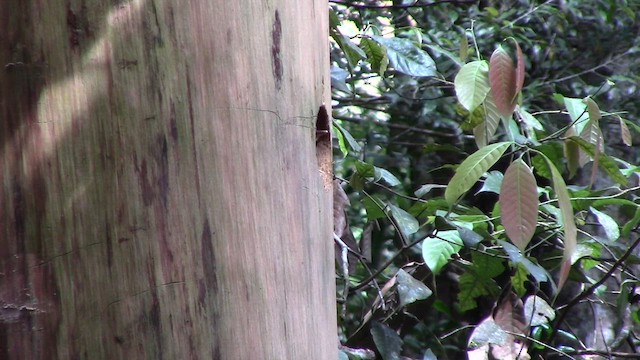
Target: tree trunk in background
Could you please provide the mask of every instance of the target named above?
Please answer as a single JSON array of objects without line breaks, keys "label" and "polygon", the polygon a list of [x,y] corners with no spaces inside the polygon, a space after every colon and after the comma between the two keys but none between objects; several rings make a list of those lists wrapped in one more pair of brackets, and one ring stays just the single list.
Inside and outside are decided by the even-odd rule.
[{"label": "tree trunk in background", "polygon": [[326,1],[268,0],[115,1],[79,0],[6,0],[0,8],[0,321],[0,359],[336,359],[337,353],[331,212],[330,151],[323,136],[316,155],[316,115],[323,102],[329,102],[327,7]]}]

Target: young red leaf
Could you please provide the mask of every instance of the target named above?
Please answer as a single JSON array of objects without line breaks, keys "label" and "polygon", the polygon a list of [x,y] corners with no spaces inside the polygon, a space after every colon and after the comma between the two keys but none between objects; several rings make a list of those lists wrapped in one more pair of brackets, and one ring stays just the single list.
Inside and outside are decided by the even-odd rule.
[{"label": "young red leaf", "polygon": [[630,131],[627,125],[623,119],[619,116],[617,116],[620,125],[621,131],[621,138],[623,142],[626,146],[632,146],[632,139]]},{"label": "young red leaf", "polygon": [[512,58],[502,46],[499,46],[493,53],[490,59],[489,70],[489,80],[491,91],[493,94],[496,105],[501,115],[506,118],[510,117],[515,109],[517,92],[516,70]]},{"label": "young red leaf", "polygon": [[522,51],[518,43],[514,41],[515,42],[516,50],[517,63],[516,64],[516,96],[522,89],[524,84],[525,74],[525,65],[524,56]]},{"label": "young red leaf", "polygon": [[493,319],[498,326],[508,334],[507,341],[502,344],[496,344],[490,347],[493,358],[500,359],[529,359],[527,344],[520,339],[528,333],[528,327],[527,322],[524,316],[524,307],[520,298],[510,290],[503,298],[499,299],[496,307],[493,312]]},{"label": "young red leaf", "polygon": [[502,223],[511,242],[524,252],[536,229],[538,208],[539,204],[536,180],[529,166],[521,159],[516,159],[509,167],[505,173],[501,188],[499,200],[502,216]]}]

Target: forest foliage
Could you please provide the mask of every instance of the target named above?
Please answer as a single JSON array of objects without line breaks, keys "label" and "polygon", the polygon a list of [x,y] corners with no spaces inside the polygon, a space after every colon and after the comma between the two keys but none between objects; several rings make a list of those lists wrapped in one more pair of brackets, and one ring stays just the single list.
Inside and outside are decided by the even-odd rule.
[{"label": "forest foliage", "polygon": [[640,5],[629,1],[515,1],[330,1],[331,69],[335,151],[334,213],[341,359],[518,359],[577,358],[581,356],[632,357],[640,350],[639,269],[640,215],[638,152],[634,146],[639,137],[637,91]]}]

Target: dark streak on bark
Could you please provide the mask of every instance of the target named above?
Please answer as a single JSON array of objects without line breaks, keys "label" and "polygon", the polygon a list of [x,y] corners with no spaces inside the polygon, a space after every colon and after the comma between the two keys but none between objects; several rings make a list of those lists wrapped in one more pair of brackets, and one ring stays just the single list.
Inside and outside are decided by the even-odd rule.
[{"label": "dark streak on bark", "polygon": [[111,234],[110,229],[110,225],[108,219],[105,219],[105,228],[104,230],[106,238],[107,263],[109,270],[111,270],[113,261],[113,243]]},{"label": "dark streak on bark", "polygon": [[67,4],[67,14],[66,18],[69,35],[69,39],[70,49],[79,48],[86,39],[91,37],[92,33],[90,26],[89,27],[90,22],[87,16],[87,9],[86,5],[83,1],[80,7],[80,11],[78,12],[73,10],[70,3]]},{"label": "dark streak on bark", "polygon": [[174,9],[171,5],[167,5],[167,12],[168,14],[166,22],[167,28],[171,37],[171,40],[174,48],[179,48],[178,43],[177,36],[176,38],[175,22],[175,18]]},{"label": "dark streak on bark", "polygon": [[158,167],[158,177],[157,181],[158,189],[162,204],[165,210],[167,209],[167,198],[169,190],[169,176],[168,153],[168,145],[167,140],[164,134],[160,134],[156,140],[158,148],[158,150],[155,154],[154,158]]},{"label": "dark streak on bark", "polygon": [[208,219],[205,219],[202,232],[201,241],[201,254],[206,290],[208,292],[210,291],[214,293],[217,291],[217,284],[216,271],[217,273],[215,255],[213,247],[213,240],[212,233]]},{"label": "dark streak on bark", "polygon": [[173,101],[171,101],[170,106],[170,117],[169,121],[170,133],[171,139],[175,142],[179,141],[178,140],[178,130],[177,125],[176,114],[175,105]]},{"label": "dark streak on bark", "polygon": [[139,183],[141,188],[142,194],[143,204],[146,206],[150,206],[155,196],[153,189],[149,182],[147,171],[147,165],[146,160],[142,160],[139,170]]},{"label": "dark streak on bark", "polygon": [[[217,262],[213,246],[213,234],[210,225],[209,220],[205,218],[201,238],[201,258],[203,269],[204,279],[199,281],[198,298],[199,305],[204,313],[208,315],[211,320],[211,326],[215,327],[218,316],[217,312],[216,305],[206,301],[209,294],[209,299],[216,299],[215,293],[218,291],[217,275]],[[212,348],[213,359],[223,359],[218,341],[213,341]]]},{"label": "dark streak on bark", "polygon": [[169,236],[167,219],[168,205],[169,183],[168,145],[167,139],[163,134],[159,134],[156,140],[157,148],[154,154],[154,160],[157,166],[156,183],[157,192],[160,198],[160,204],[155,204],[154,209],[156,224],[159,234],[159,242],[161,261],[163,272],[171,272],[174,268],[174,257]]},{"label": "dark streak on bark", "polygon": [[71,48],[75,48],[79,46],[80,41],[79,36],[80,38],[79,22],[77,16],[71,8],[70,3],[67,6],[67,25],[69,33],[69,43]]},{"label": "dark streak on bark", "polygon": [[147,273],[150,293],[152,302],[151,307],[149,310],[148,317],[149,323],[152,328],[152,332],[155,338],[157,351],[157,359],[163,360],[164,352],[162,340],[162,334],[161,313],[160,304],[158,296],[156,277],[154,272],[155,266],[153,260],[150,260],[147,266]]},{"label": "dark streak on bark", "polygon": [[202,205],[200,201],[201,197],[200,185],[199,168],[195,132],[194,115],[193,102],[191,88],[190,70],[187,65],[185,71],[186,76],[186,80],[187,94],[189,117],[191,132],[192,153],[193,157],[195,173],[195,183],[199,209],[202,209]]},{"label": "dark streak on bark", "polygon": [[[150,24],[147,18],[143,18],[141,25],[144,39],[144,58],[149,61],[143,61],[143,65],[147,65],[148,77],[147,75],[148,83],[148,88],[147,90],[149,94],[155,93],[158,100],[158,105],[163,104],[163,96],[161,80],[157,74],[161,74],[159,62],[159,57],[156,52],[156,47],[162,47],[162,41],[160,35],[156,33],[153,28],[155,26]],[[160,30],[156,25],[155,27],[159,33]]]},{"label": "dark streak on bark", "polygon": [[159,47],[163,47],[164,46],[164,42],[161,29],[160,22],[158,18],[158,14],[156,5],[155,1],[151,1],[151,7],[157,29],[157,34],[154,38],[156,42]]},{"label": "dark streak on bark", "polygon": [[283,73],[283,67],[281,57],[282,28],[281,22],[278,10],[275,10],[275,18],[272,27],[272,46],[271,50],[272,54],[272,70],[275,80],[277,90],[280,90],[282,81]]},{"label": "dark streak on bark", "polygon": [[14,215],[14,221],[17,250],[19,254],[25,254],[26,218],[26,207],[23,190],[20,184],[20,179],[14,178],[13,180],[14,184],[13,193]]}]

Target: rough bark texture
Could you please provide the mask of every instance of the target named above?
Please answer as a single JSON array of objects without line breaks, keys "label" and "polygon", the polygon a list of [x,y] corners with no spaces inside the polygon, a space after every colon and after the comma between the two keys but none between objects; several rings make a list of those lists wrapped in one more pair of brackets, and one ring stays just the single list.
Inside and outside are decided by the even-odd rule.
[{"label": "rough bark texture", "polygon": [[316,159],[316,115],[323,102],[328,102],[327,5],[325,1],[267,0],[194,0],[188,1],[130,0],[5,0],[0,11],[0,359],[332,359],[337,357],[331,220],[330,152],[324,139]]}]

